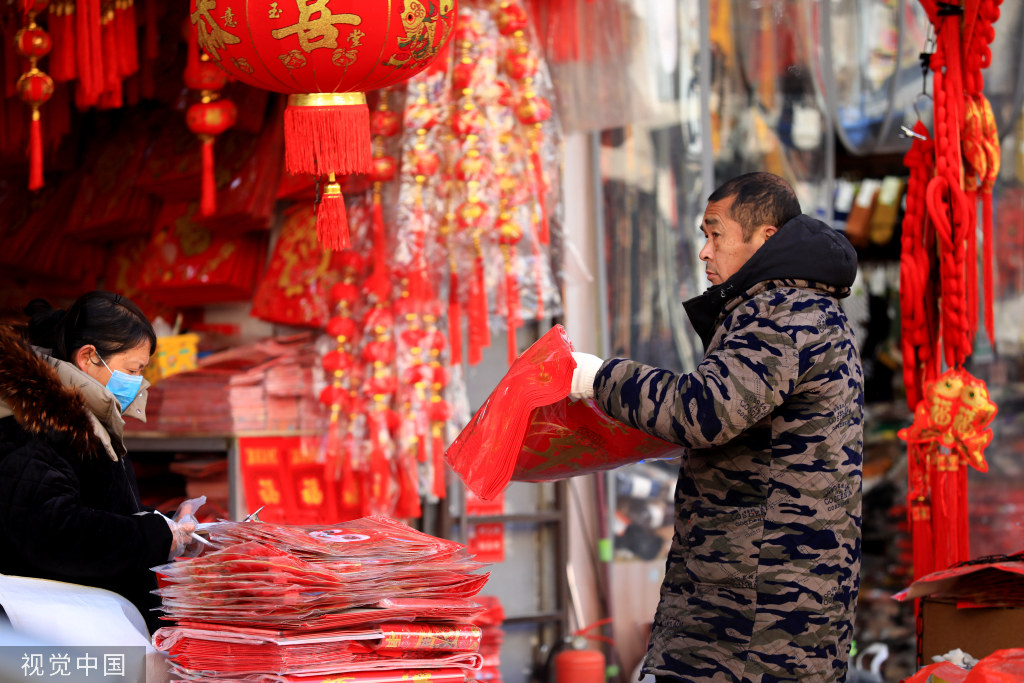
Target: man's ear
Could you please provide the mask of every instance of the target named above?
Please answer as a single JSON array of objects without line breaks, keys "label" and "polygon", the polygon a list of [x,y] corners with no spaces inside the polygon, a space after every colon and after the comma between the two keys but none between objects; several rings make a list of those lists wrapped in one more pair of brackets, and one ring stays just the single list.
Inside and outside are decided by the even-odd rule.
[{"label": "man's ear", "polygon": [[778,230],[777,226],[770,225],[760,226],[760,230],[762,230],[764,239],[766,240],[775,234]]}]

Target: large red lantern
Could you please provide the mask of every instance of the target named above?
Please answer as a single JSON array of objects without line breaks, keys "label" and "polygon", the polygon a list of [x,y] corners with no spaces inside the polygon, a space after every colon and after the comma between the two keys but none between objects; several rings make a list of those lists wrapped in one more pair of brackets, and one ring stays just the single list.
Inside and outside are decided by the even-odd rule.
[{"label": "large red lantern", "polygon": [[[369,115],[364,93],[403,81],[427,67],[443,52],[457,18],[456,0],[276,0],[268,3],[249,0],[191,0],[191,20],[200,46],[232,76],[253,86],[290,95],[285,115],[286,169],[292,174],[312,174],[322,179],[337,175],[370,172],[372,167]],[[324,247],[343,248],[347,245],[347,225],[326,231],[318,225]],[[340,193],[331,192],[332,180],[321,194],[318,218],[337,213],[337,207],[323,207],[324,202],[340,203]],[[338,220],[344,225],[344,212]]]}]

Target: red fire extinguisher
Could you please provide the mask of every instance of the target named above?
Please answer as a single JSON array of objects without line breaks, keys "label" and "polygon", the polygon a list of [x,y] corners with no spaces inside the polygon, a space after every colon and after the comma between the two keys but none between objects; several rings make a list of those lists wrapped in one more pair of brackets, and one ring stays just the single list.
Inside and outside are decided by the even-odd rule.
[{"label": "red fire extinguisher", "polygon": [[611,618],[605,618],[578,630],[563,641],[563,649],[555,655],[553,664],[554,676],[553,683],[605,683],[607,670],[605,656],[601,651],[587,648],[587,639],[605,642],[612,646],[613,640],[604,636],[587,632],[611,622]]},{"label": "red fire extinguisher", "polygon": [[605,683],[606,667],[605,657],[602,652],[596,650],[571,648],[561,651],[556,655],[554,663],[555,683]]}]

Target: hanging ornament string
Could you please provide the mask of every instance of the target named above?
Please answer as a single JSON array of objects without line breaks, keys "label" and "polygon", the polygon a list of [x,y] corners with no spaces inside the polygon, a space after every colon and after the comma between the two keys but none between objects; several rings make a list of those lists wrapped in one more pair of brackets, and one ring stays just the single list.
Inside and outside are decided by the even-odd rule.
[{"label": "hanging ornament string", "polygon": [[328,320],[326,331],[335,340],[335,348],[324,354],[321,361],[329,382],[320,393],[319,401],[330,408],[325,447],[325,478],[329,485],[338,486],[339,514],[345,518],[354,518],[360,515],[359,495],[360,486],[357,482],[353,464],[356,455],[351,435],[356,426],[359,413],[358,378],[359,365],[354,356],[360,332],[356,319],[360,291],[355,282],[360,280],[365,260],[356,252],[348,251],[341,255],[341,280],[330,288],[329,298],[335,303],[334,314]]},{"label": "hanging ornament string", "polygon": [[[967,187],[972,200],[971,205],[975,207],[974,194],[980,191],[983,208],[982,231],[982,267],[984,287],[984,323],[990,345],[995,348],[994,328],[993,253],[992,190],[1000,168],[1000,146],[991,104],[985,96],[982,70],[991,64],[992,57],[991,44],[995,36],[993,24],[999,17],[1001,0],[978,0],[968,4],[969,37],[964,43],[964,102],[966,110],[963,143]],[[978,296],[972,296],[972,328],[977,329]],[[970,274],[971,291],[977,292],[977,271]],[[976,246],[969,256],[972,267],[977,263]],[[971,231],[971,246],[976,245],[975,231]]]},{"label": "hanging ornament string", "polygon": [[186,87],[194,91],[198,91],[199,101],[190,105],[186,111],[186,123],[189,129],[198,136],[201,142],[202,163],[201,167],[200,216],[212,216],[217,212],[214,154],[214,142],[216,137],[234,125],[237,119],[237,108],[230,99],[221,99],[220,92],[227,83],[228,75],[204,53],[200,54],[194,32],[186,26],[183,32],[186,37],[188,56],[184,77]]},{"label": "hanging ornament string", "polygon": [[900,280],[901,341],[903,350],[903,376],[908,406],[913,410],[922,398],[921,389],[924,383],[938,376],[937,331],[930,309],[933,299],[931,290],[932,260],[927,237],[929,230],[926,202],[926,188],[934,172],[934,144],[928,137],[928,129],[919,120],[914,126],[911,146],[904,158],[904,164],[909,170],[901,235]]},{"label": "hanging ornament string", "polygon": [[[459,157],[454,168],[454,178],[460,182],[459,195],[464,191],[465,200],[459,203],[454,213],[456,232],[453,247],[468,252],[472,267],[468,284],[465,310],[468,326],[468,346],[467,361],[471,366],[481,362],[483,349],[490,345],[488,290],[486,284],[482,241],[488,222],[493,220],[488,203],[480,192],[490,187],[491,165],[480,149],[482,132],[488,123],[475,100],[476,90],[489,81],[482,71],[486,62],[475,52],[485,49],[480,40],[481,30],[477,19],[471,11],[460,12],[455,41],[457,60],[453,70],[453,88],[455,102],[451,117],[451,130],[458,140]],[[455,202],[456,191],[451,198]]]},{"label": "hanging ornament string", "polygon": [[941,286],[942,338],[946,364],[951,367],[959,367],[970,352],[966,292],[966,233],[971,224],[970,207],[961,184],[961,147],[960,143],[962,90],[960,63],[960,7],[944,5],[937,12],[938,19],[936,51],[931,59],[935,96],[934,117],[935,121],[936,175],[929,182],[926,195],[929,216],[936,229],[939,247],[939,269]]},{"label": "hanging ornament string", "polygon": [[522,223],[532,265],[536,304],[533,313],[536,320],[545,318],[546,276],[544,268],[544,249],[551,241],[551,228],[555,206],[550,200],[553,195],[553,176],[552,165],[548,159],[551,154],[549,149],[554,143],[550,135],[545,135],[545,127],[555,131],[552,125],[553,109],[548,99],[541,94],[543,84],[547,83],[548,77],[537,40],[529,21],[529,16],[518,2],[501,2],[495,13],[495,19],[503,46],[502,72],[509,82],[509,90],[506,97],[520,129],[513,138],[526,140],[523,177],[520,184],[526,191],[525,205],[530,207],[529,220]]},{"label": "hanging ornament string", "polygon": [[529,25],[529,18],[524,8],[518,3],[502,2],[496,17],[499,33],[512,41],[512,45],[506,50],[504,64],[506,72],[516,84],[512,96],[515,100],[514,108],[517,118],[529,129],[530,149],[530,165],[536,187],[538,236],[540,244],[549,244],[550,232],[547,199],[548,186],[540,153],[543,143],[541,125],[552,116],[550,103],[535,92],[534,83],[540,61],[538,55],[532,50],[526,35]]},{"label": "hanging ornament string", "polygon": [[51,37],[35,21],[37,14],[46,8],[48,0],[26,0],[23,6],[25,17],[25,26],[15,34],[15,47],[18,54],[28,60],[29,68],[17,79],[16,88],[20,99],[30,107],[31,114],[28,149],[29,173],[28,189],[37,190],[43,186],[43,143],[40,107],[52,97],[54,92],[54,83],[52,78],[38,67],[38,61],[46,56],[52,48]]}]

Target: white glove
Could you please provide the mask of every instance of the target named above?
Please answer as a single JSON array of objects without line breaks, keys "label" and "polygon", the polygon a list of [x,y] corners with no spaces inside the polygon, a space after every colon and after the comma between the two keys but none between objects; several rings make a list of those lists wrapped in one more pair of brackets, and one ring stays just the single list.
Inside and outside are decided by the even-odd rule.
[{"label": "white glove", "polygon": [[589,399],[594,397],[594,380],[598,371],[603,364],[603,359],[589,353],[572,352],[572,357],[576,363],[573,373],[569,398],[573,400]]}]

